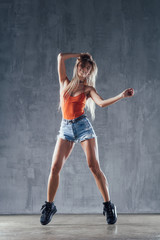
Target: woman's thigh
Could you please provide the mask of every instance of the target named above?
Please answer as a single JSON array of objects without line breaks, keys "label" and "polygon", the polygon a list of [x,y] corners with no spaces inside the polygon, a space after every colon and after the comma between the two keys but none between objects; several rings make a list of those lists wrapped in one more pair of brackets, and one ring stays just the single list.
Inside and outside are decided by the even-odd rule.
[{"label": "woman's thigh", "polygon": [[97,168],[98,170],[99,166],[99,159],[98,144],[96,136],[95,138],[88,139],[81,142],[81,145],[86,157],[88,165],[91,168]]},{"label": "woman's thigh", "polygon": [[95,138],[97,137],[93,127],[90,121],[87,117],[86,117],[82,119],[75,124],[76,136],[77,134],[76,138],[77,142],[81,142],[88,139]]},{"label": "woman's thigh", "polygon": [[53,154],[52,161],[52,166],[56,167],[60,169],[63,165],[71,153],[74,147],[75,143],[71,141],[65,140],[59,137],[57,140]]}]

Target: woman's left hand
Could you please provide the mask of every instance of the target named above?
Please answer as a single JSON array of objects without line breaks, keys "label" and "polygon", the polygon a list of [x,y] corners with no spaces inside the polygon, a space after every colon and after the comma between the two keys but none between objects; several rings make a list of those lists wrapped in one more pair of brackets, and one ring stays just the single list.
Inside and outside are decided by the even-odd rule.
[{"label": "woman's left hand", "polygon": [[134,89],[133,88],[129,88],[125,90],[121,93],[121,94],[123,98],[128,97],[132,97],[134,94]]}]

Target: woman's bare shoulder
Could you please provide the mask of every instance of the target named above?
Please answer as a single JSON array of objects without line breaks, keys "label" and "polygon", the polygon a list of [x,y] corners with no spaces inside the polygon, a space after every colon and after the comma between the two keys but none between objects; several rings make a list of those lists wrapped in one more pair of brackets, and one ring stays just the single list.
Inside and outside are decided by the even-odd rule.
[{"label": "woman's bare shoulder", "polygon": [[90,90],[94,88],[93,86],[88,85],[88,87]]},{"label": "woman's bare shoulder", "polygon": [[85,91],[87,98],[87,100],[90,96],[90,92],[93,87],[88,85],[85,86]]},{"label": "woman's bare shoulder", "polygon": [[87,85],[85,87],[85,91],[88,92],[90,92],[93,88],[93,86]]}]

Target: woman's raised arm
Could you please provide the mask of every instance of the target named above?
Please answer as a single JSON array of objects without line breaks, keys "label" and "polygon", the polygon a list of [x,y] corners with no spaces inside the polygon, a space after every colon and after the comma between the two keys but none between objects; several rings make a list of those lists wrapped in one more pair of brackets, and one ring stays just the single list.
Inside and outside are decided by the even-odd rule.
[{"label": "woman's raised arm", "polygon": [[75,57],[79,57],[80,55],[80,53],[59,53],[57,58],[58,64],[58,72],[60,85],[63,85],[65,80],[66,80],[67,75],[66,73],[65,60],[71,58]]},{"label": "woman's raised arm", "polygon": [[59,52],[58,57],[62,57],[64,61],[65,60],[71,58],[78,57],[82,54],[80,53],[60,53]]}]

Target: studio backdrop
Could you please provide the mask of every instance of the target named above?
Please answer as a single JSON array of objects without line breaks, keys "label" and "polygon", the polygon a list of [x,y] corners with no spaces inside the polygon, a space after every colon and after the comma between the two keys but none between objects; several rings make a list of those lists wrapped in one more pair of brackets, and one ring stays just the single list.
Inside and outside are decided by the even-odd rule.
[{"label": "studio backdrop", "polygon": [[[96,84],[97,92],[105,99],[115,96],[125,89],[133,87],[135,94],[132,98],[123,99],[108,107],[102,108],[96,105],[96,116],[94,121],[91,120],[90,112],[86,111],[87,116],[91,121],[97,135],[100,165],[108,180],[111,200],[116,204],[118,213],[160,213],[160,190],[159,186],[160,180],[160,110],[159,106],[160,98],[160,10],[160,1],[156,0],[43,0],[0,0],[0,214],[27,214],[40,213],[40,207],[46,199],[48,178],[57,135],[62,117],[61,111],[58,111],[59,97],[59,84],[57,68],[57,55],[61,52],[81,53],[88,52],[92,55],[98,66],[98,74]],[[65,164],[60,174],[60,184],[55,198],[55,202],[59,213],[101,213],[102,198],[87,163],[85,155],[80,144],[77,143]],[[75,59],[66,60],[67,75],[71,81]]]}]

